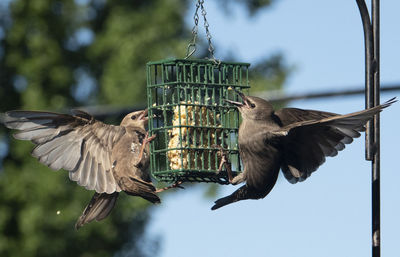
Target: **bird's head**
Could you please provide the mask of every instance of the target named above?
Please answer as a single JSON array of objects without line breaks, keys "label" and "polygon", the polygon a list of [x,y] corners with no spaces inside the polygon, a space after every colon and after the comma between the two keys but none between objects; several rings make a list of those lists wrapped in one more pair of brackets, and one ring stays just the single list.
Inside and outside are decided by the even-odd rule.
[{"label": "bird's head", "polygon": [[242,99],[243,103],[229,100],[225,98],[225,101],[230,103],[234,105],[238,108],[242,115],[243,119],[261,120],[265,120],[269,118],[272,114],[274,110],[272,105],[267,101],[261,98],[252,96],[247,96],[240,92],[236,90],[235,91]]},{"label": "bird's head", "polygon": [[131,126],[138,127],[144,129],[146,128],[148,121],[148,116],[147,118],[148,110],[149,109],[144,109],[146,110],[137,111],[127,114],[121,122],[121,126],[126,126],[124,127]]}]

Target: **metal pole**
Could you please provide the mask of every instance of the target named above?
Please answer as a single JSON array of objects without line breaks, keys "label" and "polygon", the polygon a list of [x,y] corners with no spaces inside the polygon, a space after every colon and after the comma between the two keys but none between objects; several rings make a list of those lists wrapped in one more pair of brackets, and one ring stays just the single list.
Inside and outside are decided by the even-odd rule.
[{"label": "metal pole", "polygon": [[[372,16],[371,20],[364,0],[356,0],[360,11],[364,30],[365,47],[366,55],[365,59],[366,65],[366,89],[365,93],[366,103],[366,107],[370,108],[379,104],[380,91],[379,66],[379,46],[379,0],[372,0]],[[367,124],[366,139],[366,160],[372,160],[372,257],[380,257],[380,133],[379,114],[374,117],[373,121]]]},{"label": "metal pole", "polygon": [[[373,120],[373,125],[374,153],[372,163],[372,257],[380,257],[380,118],[378,113]],[[374,87],[373,94],[374,106],[379,105],[380,101],[380,11],[379,7],[380,3],[379,0],[372,0],[372,28],[373,34],[374,56],[373,66],[374,70]]]},{"label": "metal pole", "polygon": [[[360,13],[364,32],[365,52],[365,107],[370,109],[373,105],[373,89],[374,91],[373,84],[374,80],[373,71],[373,59],[374,52],[372,27],[369,14],[368,9],[364,0],[356,0]],[[371,121],[367,123],[366,127],[365,142],[366,152],[365,152],[367,160],[372,160],[373,150],[373,125]]]}]

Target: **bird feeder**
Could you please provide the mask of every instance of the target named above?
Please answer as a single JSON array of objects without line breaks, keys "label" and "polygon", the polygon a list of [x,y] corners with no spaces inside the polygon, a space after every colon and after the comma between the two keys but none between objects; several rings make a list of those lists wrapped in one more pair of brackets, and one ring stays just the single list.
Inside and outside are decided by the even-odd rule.
[{"label": "bird feeder", "polygon": [[169,182],[213,182],[227,185],[228,179],[226,172],[218,172],[221,160],[221,149],[231,161],[233,176],[241,170],[238,145],[239,114],[238,109],[223,100],[227,99],[238,100],[237,96],[231,88],[240,91],[249,87],[248,73],[249,63],[218,62],[206,59],[171,59],[147,63],[147,88],[149,116],[149,135],[156,135],[155,139],[150,143],[150,166],[152,174],[158,181]]}]

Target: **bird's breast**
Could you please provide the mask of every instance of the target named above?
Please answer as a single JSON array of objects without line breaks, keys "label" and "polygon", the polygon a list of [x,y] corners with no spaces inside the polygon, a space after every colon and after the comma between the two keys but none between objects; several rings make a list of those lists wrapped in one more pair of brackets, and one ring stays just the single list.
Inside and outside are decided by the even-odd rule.
[{"label": "bird's breast", "polygon": [[129,177],[133,174],[139,177],[142,177],[142,172],[146,173],[149,165],[149,149],[147,145],[144,149],[143,156],[139,166],[138,164],[140,152],[142,147],[142,143],[140,143],[140,139],[134,134],[127,133],[118,142],[113,149],[112,162],[115,162],[114,172],[119,172],[121,177],[121,175]]},{"label": "bird's breast", "polygon": [[255,185],[259,183],[262,184],[272,176],[275,176],[279,170],[281,157],[281,153],[278,146],[274,140],[268,135],[268,131],[273,128],[269,125],[243,122],[239,130],[239,148],[242,161],[244,165],[244,171],[247,178],[247,182]]},{"label": "bird's breast", "polygon": [[261,121],[259,122],[243,120],[243,121],[239,129],[239,135],[238,139],[239,143],[239,147],[245,147],[251,149],[254,151],[263,151],[268,150],[266,145],[274,145],[275,141],[272,134],[268,132],[279,128],[279,125],[272,123],[263,122]]}]

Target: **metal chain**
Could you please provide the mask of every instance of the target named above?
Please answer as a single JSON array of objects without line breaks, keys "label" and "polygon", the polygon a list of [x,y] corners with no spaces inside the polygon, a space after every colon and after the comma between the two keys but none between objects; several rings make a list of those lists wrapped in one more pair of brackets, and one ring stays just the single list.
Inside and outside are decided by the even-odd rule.
[{"label": "metal chain", "polygon": [[201,9],[201,13],[203,17],[204,21],[204,26],[206,31],[206,35],[208,42],[209,47],[208,48],[209,53],[210,52],[211,56],[211,60],[213,60],[216,64],[220,64],[221,61],[217,60],[214,55],[215,48],[214,47],[211,41],[212,37],[210,32],[209,29],[209,24],[206,18],[207,13],[204,7],[204,0],[198,0],[194,17],[195,26],[192,29],[192,33],[193,37],[187,48],[187,54],[185,58],[186,59],[190,57],[196,50],[196,41],[198,30],[198,22],[199,18],[198,11],[200,7]]},{"label": "metal chain", "polygon": [[217,64],[221,63],[220,62],[220,61],[215,58],[214,53],[215,48],[214,47],[211,41],[212,37],[210,32],[209,29],[209,24],[206,18],[207,11],[206,13],[205,9],[203,5],[204,1],[205,0],[198,0],[201,1],[201,6],[202,14],[204,18],[204,26],[206,30],[206,36],[208,41],[209,47],[208,49],[210,53],[212,58],[211,59]]},{"label": "metal chain", "polygon": [[195,24],[192,29],[192,39],[190,43],[188,44],[187,49],[187,53],[185,59],[189,58],[196,50],[196,41],[198,30],[198,22],[199,18],[198,14],[198,10],[200,7],[201,1],[199,0],[197,4],[196,5],[196,9],[193,19],[194,17],[194,22]]}]

